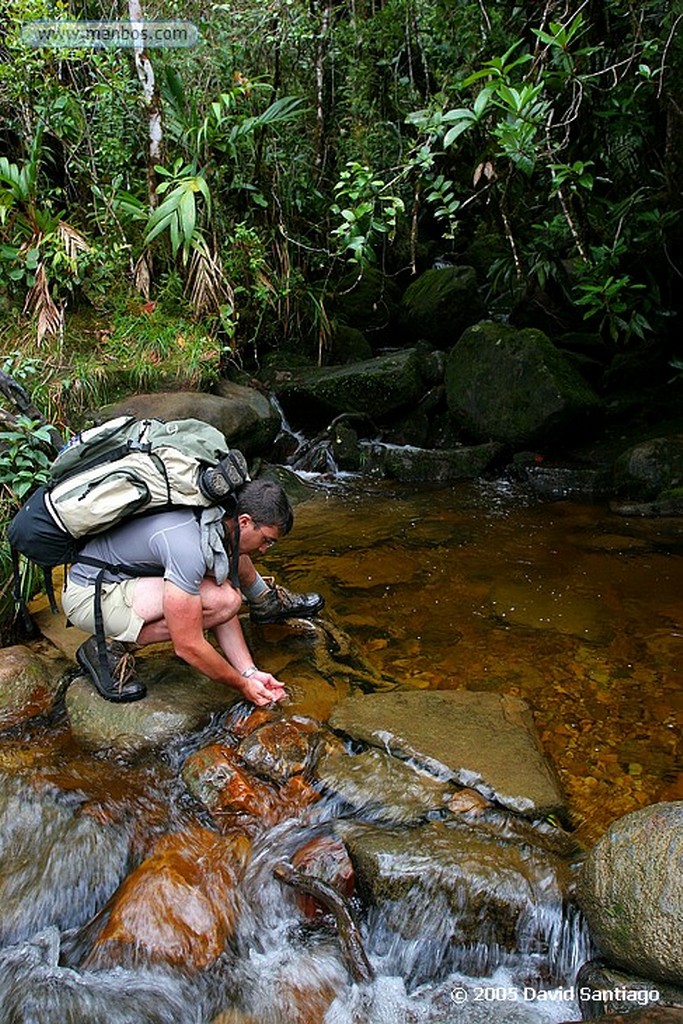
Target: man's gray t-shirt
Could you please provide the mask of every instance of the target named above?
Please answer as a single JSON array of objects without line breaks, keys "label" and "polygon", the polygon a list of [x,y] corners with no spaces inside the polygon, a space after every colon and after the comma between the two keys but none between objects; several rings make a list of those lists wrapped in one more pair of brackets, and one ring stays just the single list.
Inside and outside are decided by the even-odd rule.
[{"label": "man's gray t-shirt", "polygon": [[[143,566],[159,570],[158,575],[171,582],[189,594],[199,594],[199,586],[207,571],[206,563],[201,550],[199,522],[192,510],[175,510],[132,519],[106,533],[92,537],[81,550],[81,554],[101,560],[111,565]],[[75,561],[68,576],[75,583],[83,586],[94,585],[99,569]],[[131,576],[106,572],[102,582],[121,582]]]}]

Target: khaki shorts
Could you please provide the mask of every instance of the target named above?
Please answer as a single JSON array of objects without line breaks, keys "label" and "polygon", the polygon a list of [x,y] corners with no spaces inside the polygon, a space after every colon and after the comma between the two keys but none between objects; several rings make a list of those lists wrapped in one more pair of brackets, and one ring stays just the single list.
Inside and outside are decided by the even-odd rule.
[{"label": "khaki shorts", "polygon": [[[119,583],[104,584],[102,590],[102,611],[105,635],[110,638],[122,641],[136,641],[145,622],[132,608],[136,579],[132,578]],[[87,633],[95,634],[95,622],[94,605],[95,587],[78,585],[69,580],[62,593],[62,608],[70,622]]]}]

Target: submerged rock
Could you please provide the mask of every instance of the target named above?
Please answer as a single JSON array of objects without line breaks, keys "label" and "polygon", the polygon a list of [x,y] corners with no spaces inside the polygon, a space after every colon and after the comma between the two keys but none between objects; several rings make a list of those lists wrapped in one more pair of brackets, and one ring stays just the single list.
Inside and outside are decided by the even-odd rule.
[{"label": "submerged rock", "polygon": [[681,923],[683,919],[683,801],[650,805],[615,821],[589,854],[580,877],[579,900],[599,950],[609,963],[635,973],[681,986],[683,982],[683,944],[681,940]]},{"label": "submerged rock", "polygon": [[235,887],[250,854],[250,843],[243,835],[226,839],[207,829],[196,827],[163,837],[148,858],[126,878],[112,898],[105,922],[84,965],[89,968],[111,966],[118,963],[130,966],[140,963],[159,961],[199,970],[208,966],[220,956],[233,933],[238,912]]},{"label": "submerged rock", "polygon": [[503,580],[495,585],[491,592],[491,607],[493,615],[502,625],[554,632],[567,636],[573,636],[590,643],[608,644],[614,635],[615,625],[611,613],[599,594],[578,592],[567,584],[560,581],[550,582],[546,580],[535,582],[527,579],[523,582]]},{"label": "submerged rock", "polygon": [[495,694],[457,690],[453,691],[405,691],[352,697],[340,703],[329,718],[331,727],[353,738],[389,751],[399,758],[410,758],[444,780],[454,780],[462,785],[471,787],[505,807],[531,817],[565,813],[566,807],[557,776],[542,752],[528,705],[519,699]]},{"label": "submerged rock", "polygon": [[239,744],[238,753],[247,767],[257,774],[277,783],[283,783],[293,776],[304,772],[312,763],[318,743],[323,738],[323,730],[319,723],[301,718],[292,717],[263,725],[252,732]]},{"label": "submerged rock", "polygon": [[515,951],[530,950],[555,940],[552,957],[562,956],[558,940],[570,876],[565,865],[548,853],[530,846],[509,843],[462,822],[425,824],[416,828],[382,828],[377,826],[338,822],[336,827],[347,846],[356,872],[356,882],[362,898],[378,911],[385,926],[405,940],[432,943],[455,956],[458,947],[466,957],[467,950],[486,949]]},{"label": "submerged rock", "polygon": [[316,777],[326,791],[340,797],[362,816],[393,823],[416,823],[424,819],[429,812],[443,810],[455,788],[377,749],[371,749],[356,755],[344,752],[335,752],[321,760],[316,770]]}]

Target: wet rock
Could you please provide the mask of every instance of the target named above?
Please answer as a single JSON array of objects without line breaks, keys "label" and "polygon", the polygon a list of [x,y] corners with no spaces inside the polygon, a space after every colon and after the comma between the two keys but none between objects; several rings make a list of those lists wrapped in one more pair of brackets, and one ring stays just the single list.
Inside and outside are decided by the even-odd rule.
[{"label": "wet rock", "polygon": [[131,752],[158,747],[184,733],[191,732],[207,722],[212,714],[224,710],[242,698],[229,687],[213,681],[166,652],[155,651],[136,658],[138,674],[148,688],[147,698],[133,703],[116,704],[104,700],[85,677],[80,676],[70,685],[65,698],[66,710],[74,737],[89,749],[113,748]]},{"label": "wet rock", "polygon": [[519,583],[512,580],[504,580],[494,586],[491,593],[491,607],[494,615],[504,625],[559,633],[563,635],[574,636],[589,643],[606,644],[613,638],[615,628],[610,612],[598,595],[578,592],[567,584],[545,580],[537,583],[530,581]]},{"label": "wet rock", "polygon": [[391,823],[418,823],[431,811],[443,810],[449,797],[453,794],[453,785],[440,781],[377,749],[371,749],[356,755],[340,752],[333,753],[321,760],[316,769],[316,777],[325,790],[340,797],[362,816]]},{"label": "wet rock", "polygon": [[196,1015],[201,1006],[201,998],[185,976],[160,970],[132,973],[116,969],[112,971],[82,972],[60,965],[60,934],[56,928],[49,928],[32,938],[30,943],[7,948],[0,952],[0,1020],[17,1024],[98,1024],[105,1021],[110,1024],[166,1024],[197,1019]]},{"label": "wet rock", "polygon": [[405,691],[352,697],[335,707],[329,722],[331,727],[353,738],[389,751],[399,758],[412,759],[443,780],[454,780],[519,813],[533,817],[565,813],[565,804],[556,775],[542,752],[528,706],[521,700],[495,694],[458,690],[454,691]]},{"label": "wet rock", "polygon": [[665,497],[646,502],[626,501],[616,501],[610,502],[610,511],[623,517],[633,517],[654,518],[677,517],[683,515],[683,493],[677,496]]},{"label": "wet rock", "polygon": [[573,500],[593,502],[608,497],[612,491],[612,479],[610,470],[595,468],[567,466],[547,464],[524,464],[517,462],[511,474],[515,479],[520,479],[529,485],[530,489],[540,497],[552,500]]},{"label": "wet rock", "polygon": [[590,852],[580,876],[579,899],[599,951],[610,964],[648,977],[683,986],[683,945],[681,941],[681,922],[683,918],[683,801],[650,805],[618,819]]},{"label": "wet rock", "polygon": [[375,419],[414,405],[426,390],[422,366],[424,357],[414,349],[399,352],[348,365],[293,371],[273,383],[274,390],[288,417],[295,424],[316,424],[324,426],[331,417],[344,413],[369,414]]},{"label": "wet rock", "polygon": [[81,799],[41,785],[38,789],[24,780],[1,777],[0,785],[0,943],[9,944],[26,940],[42,929],[53,926],[64,930],[81,926],[98,910],[114,891],[125,873],[129,857],[131,839],[125,830],[104,825],[91,816],[81,814]]},{"label": "wet rock", "polygon": [[235,887],[250,853],[250,843],[243,835],[226,839],[207,829],[196,827],[163,837],[148,858],[126,878],[113,897],[105,922],[84,964],[88,968],[99,968],[119,963],[130,966],[140,963],[164,962],[198,970],[205,968],[219,957],[233,933],[237,914]]},{"label": "wet rock", "polygon": [[219,744],[212,744],[197,751],[186,760],[182,770],[182,777],[189,790],[211,813],[214,817],[225,825],[247,824],[250,818],[262,825],[273,822],[277,815],[277,798],[275,790],[262,781],[249,774],[236,751]]},{"label": "wet rock", "polygon": [[124,414],[133,415],[139,418],[160,418],[165,420],[189,418],[201,419],[221,431],[230,445],[241,450],[248,456],[267,454],[281,427],[281,417],[269,400],[261,391],[225,381],[219,385],[218,394],[208,394],[197,392],[165,392],[135,395],[105,409],[106,418],[112,418]]},{"label": "wet rock", "polygon": [[310,766],[314,758],[318,741],[322,739],[323,731],[319,723],[309,720],[292,717],[264,725],[242,740],[238,747],[238,754],[246,766],[255,773],[276,783],[283,783],[294,775],[302,773]]},{"label": "wet rock", "polygon": [[56,661],[42,657],[35,651],[23,644],[0,649],[0,731],[10,728],[26,720],[51,710],[64,684],[64,674],[68,666],[66,661]]},{"label": "wet rock", "polygon": [[364,471],[376,473],[380,468],[385,476],[409,483],[428,482],[442,484],[477,478],[486,471],[501,453],[502,447],[496,444],[488,444],[446,449],[428,449],[410,446],[399,446],[376,443],[362,445],[365,456]]},{"label": "wet rock", "polygon": [[[620,496],[637,500],[641,502],[649,502],[659,497],[664,497],[661,492],[683,487],[683,433],[667,437],[654,438],[634,446],[621,454],[615,463],[614,470],[615,489]],[[683,496],[679,495],[679,502]]]},{"label": "wet rock", "polygon": [[407,288],[401,303],[401,318],[404,335],[411,341],[425,339],[441,349],[448,349],[454,344],[466,328],[484,318],[486,312],[481,296],[481,291],[474,268],[466,266],[447,266],[439,269],[431,269],[424,272]]},{"label": "wet rock", "polygon": [[584,1012],[584,1017],[602,1019],[602,1013],[609,1014],[609,1021],[615,1019],[612,1015],[629,1013],[629,1022],[631,1011],[649,1006],[650,1011],[654,1008],[653,1004],[670,1004],[680,1006],[680,1011],[683,1015],[683,988],[655,982],[649,979],[619,972],[597,961],[590,961],[581,967],[576,980],[576,986],[579,992],[579,1002]]},{"label": "wet rock", "polygon": [[570,877],[564,864],[545,852],[506,842],[479,831],[474,824],[435,822],[413,828],[382,828],[372,825],[337,822],[336,829],[347,846],[355,869],[357,886],[362,899],[381,912],[384,925],[405,939],[429,943],[437,940],[441,948],[484,946],[509,950],[531,949],[538,943],[545,944],[558,927]]},{"label": "wet rock", "polygon": [[372,358],[373,353],[371,347],[362,331],[357,328],[337,323],[333,327],[330,343],[329,362],[338,365]]},{"label": "wet rock", "polygon": [[[590,1017],[582,1019],[590,1019],[596,1021],[600,1024],[683,1024],[683,1008],[670,1007],[654,1005],[649,1005],[644,1007],[635,1009],[629,1008],[626,1012],[615,1014],[611,1012],[596,1016],[592,1013]],[[567,1021],[563,1024],[573,1024],[573,1021]]]},{"label": "wet rock", "polygon": [[[338,838],[331,836],[316,837],[297,849],[292,858],[294,868],[323,881],[334,887],[342,896],[349,898],[353,895],[355,884],[354,869],[345,845]],[[311,919],[319,918],[327,911],[313,896],[298,893],[297,902],[304,915]]]},{"label": "wet rock", "polygon": [[535,444],[548,444],[589,425],[601,408],[601,402],[589,386],[542,332],[531,328],[518,330],[508,325],[493,323],[481,323],[467,329],[449,354],[446,369],[447,400],[452,417],[471,437],[481,441],[497,441],[517,448]]}]

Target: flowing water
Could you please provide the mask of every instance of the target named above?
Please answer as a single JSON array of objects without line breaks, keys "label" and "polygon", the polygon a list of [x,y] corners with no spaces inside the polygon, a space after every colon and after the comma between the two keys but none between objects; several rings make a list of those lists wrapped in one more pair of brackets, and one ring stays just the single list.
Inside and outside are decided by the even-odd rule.
[{"label": "flowing water", "polygon": [[[290,588],[322,590],[328,603],[321,623],[260,628],[250,635],[259,662],[284,680],[292,690],[291,712],[326,720],[333,706],[357,687],[463,688],[521,696],[531,706],[544,749],[561,776],[577,835],[587,846],[596,840],[616,817],[656,800],[683,798],[679,749],[683,655],[683,544],[676,520],[621,519],[599,505],[542,502],[503,481],[436,490],[395,488],[383,483],[338,480],[297,507],[294,533],[268,553],[263,565]],[[364,943],[376,976],[372,982],[351,982],[332,922],[316,928],[302,920],[294,895],[272,877],[272,867],[312,834],[324,834],[340,812],[333,800],[323,800],[303,819],[282,823],[260,835],[236,897],[240,917],[234,941],[218,961],[201,973],[159,967],[83,966],[93,919],[155,838],[198,820],[180,779],[180,766],[189,752],[210,741],[222,724],[214,721],[201,736],[180,739],[173,749],[132,762],[110,753],[89,754],[74,743],[63,717],[46,726],[40,723],[0,739],[0,1013],[3,1024],[427,1024],[540,1024],[581,1019],[572,988],[577,968],[591,955],[584,928],[539,869],[518,923],[514,947],[497,945],[494,937],[464,951],[453,940],[453,907],[435,898],[410,907],[410,928],[398,927],[387,910],[369,913],[362,922]],[[364,819],[371,826],[375,796],[369,779]]]}]

